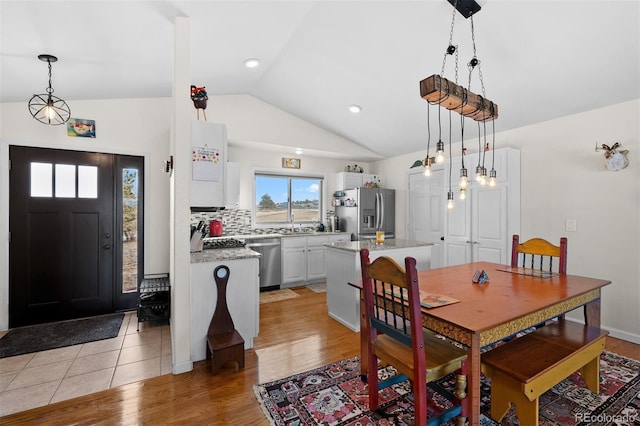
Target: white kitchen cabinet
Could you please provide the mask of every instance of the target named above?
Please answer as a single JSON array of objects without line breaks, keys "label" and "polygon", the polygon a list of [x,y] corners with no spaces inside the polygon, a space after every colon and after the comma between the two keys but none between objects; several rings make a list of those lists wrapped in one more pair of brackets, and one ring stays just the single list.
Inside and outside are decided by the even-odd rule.
[{"label": "white kitchen cabinet", "polygon": [[282,238],[281,246],[282,260],[282,288],[289,287],[295,285],[321,281],[325,279],[326,275],[326,245],[330,240],[329,236],[318,235],[305,237],[289,237]]},{"label": "white kitchen cabinet", "polygon": [[378,183],[380,177],[376,174],[357,173],[349,172],[338,172],[336,175],[336,190],[340,190],[353,189],[365,186],[366,183]]},{"label": "white kitchen cabinet", "polygon": [[407,177],[408,187],[407,205],[406,207],[407,239],[428,242],[433,244],[431,252],[431,268],[444,267],[444,246],[442,240],[444,236],[444,216],[446,212],[446,195],[444,191],[444,167],[434,168],[430,177],[423,176],[423,168],[410,169]]},{"label": "white kitchen cabinet", "polygon": [[240,164],[233,162],[226,162],[225,187],[225,208],[239,208],[240,188]]},{"label": "white kitchen cabinet", "polygon": [[[459,200],[457,182],[453,189],[456,196],[454,208],[445,214],[444,238],[444,259],[446,266],[481,261],[508,264],[511,238],[513,234],[518,234],[520,230],[520,154],[518,150],[507,148],[495,151],[495,168],[497,172],[497,183],[496,187],[482,186],[475,182],[468,187],[466,200]],[[465,157],[465,165],[469,172],[470,181],[473,179],[478,161],[477,153]],[[485,159],[487,174],[491,168],[491,157],[489,151]],[[460,158],[453,158],[453,170],[459,170],[461,166]],[[445,194],[449,187],[442,190]]]},{"label": "white kitchen cabinet", "polygon": [[192,162],[191,160],[192,175],[190,189],[190,205],[194,207],[207,208],[225,206],[225,180],[227,149],[227,135],[226,126],[222,124],[195,120],[192,123],[191,136]]},{"label": "white kitchen cabinet", "polygon": [[302,282],[306,281],[307,268],[306,241],[306,237],[292,237],[290,238],[282,238],[281,245],[282,279],[282,283],[281,287],[287,287],[288,284]]}]

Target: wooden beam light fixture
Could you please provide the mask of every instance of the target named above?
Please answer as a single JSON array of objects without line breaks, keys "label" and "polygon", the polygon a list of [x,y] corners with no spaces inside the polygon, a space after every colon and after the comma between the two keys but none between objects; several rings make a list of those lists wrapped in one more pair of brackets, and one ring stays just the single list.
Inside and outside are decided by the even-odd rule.
[{"label": "wooden beam light fixture", "polygon": [[[478,163],[476,169],[476,179],[480,185],[484,185],[488,182],[490,186],[495,186],[497,173],[494,167],[495,161],[495,121],[498,117],[498,105],[485,97],[485,90],[479,60],[476,55],[476,48],[473,17],[481,8],[475,0],[446,0],[454,7],[449,37],[449,43],[444,55],[441,73],[432,75],[420,81],[420,96],[427,101],[427,125],[428,135],[426,156],[423,163],[425,176],[430,176],[433,161],[429,154],[431,138],[429,109],[430,105],[437,105],[449,111],[449,156],[451,156],[451,113],[454,111],[460,114],[461,140],[461,163],[459,188],[461,201],[465,199],[467,187],[470,183],[467,169],[464,163],[466,151],[464,144],[464,127],[465,118],[470,118],[477,122],[478,128]],[[470,18],[471,35],[473,50],[473,57],[468,63],[469,75],[467,88],[458,84],[458,48],[453,42],[456,10],[466,18]],[[492,126],[492,162],[489,178],[486,177],[485,155],[489,148],[486,133],[486,125],[488,121]],[[439,131],[436,154],[436,164],[444,164],[444,143],[441,137],[441,109],[438,107],[438,127]],[[455,58],[455,82],[444,77],[445,67],[448,55]],[[478,95],[470,90],[473,71],[477,69],[481,85],[482,95]],[[449,169],[449,189],[447,195],[449,209],[453,209],[453,195],[451,183],[452,168],[450,160]],[[482,143],[481,133],[484,133],[484,143]]]},{"label": "wooden beam light fixture", "polygon": [[480,96],[449,80],[436,74],[420,81],[420,94],[423,99],[433,104],[437,104],[449,110],[453,110],[460,113],[465,116],[481,122],[493,120],[498,118],[498,106],[493,102]]}]

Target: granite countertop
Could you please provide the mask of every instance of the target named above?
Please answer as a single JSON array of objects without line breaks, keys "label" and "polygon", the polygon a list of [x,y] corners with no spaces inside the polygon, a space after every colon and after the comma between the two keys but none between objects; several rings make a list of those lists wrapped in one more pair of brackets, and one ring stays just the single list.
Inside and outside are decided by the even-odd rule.
[{"label": "granite countertop", "polygon": [[433,243],[429,243],[420,241],[399,239],[386,239],[383,244],[377,244],[372,238],[371,240],[351,241],[337,242],[326,244],[327,247],[346,251],[359,252],[361,248],[366,248],[372,251],[378,251],[411,248],[418,247],[433,246]]},{"label": "granite countertop", "polygon": [[261,254],[245,247],[239,248],[211,249],[197,252],[191,252],[190,263],[196,263],[217,262],[230,260],[234,260],[255,258],[259,258]]}]

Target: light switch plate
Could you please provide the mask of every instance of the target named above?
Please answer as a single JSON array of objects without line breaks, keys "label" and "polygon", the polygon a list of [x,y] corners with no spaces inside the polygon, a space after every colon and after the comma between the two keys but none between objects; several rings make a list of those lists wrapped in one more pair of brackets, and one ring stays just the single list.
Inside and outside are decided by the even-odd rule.
[{"label": "light switch plate", "polygon": [[565,222],[565,230],[568,232],[575,232],[577,229],[577,224],[575,219],[567,219]]}]

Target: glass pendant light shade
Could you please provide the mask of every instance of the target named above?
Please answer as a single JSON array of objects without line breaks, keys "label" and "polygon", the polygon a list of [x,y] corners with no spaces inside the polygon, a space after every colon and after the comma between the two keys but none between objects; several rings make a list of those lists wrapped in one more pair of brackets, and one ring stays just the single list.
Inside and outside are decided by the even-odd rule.
[{"label": "glass pendant light shade", "polygon": [[69,119],[71,114],[70,108],[64,100],[53,95],[53,91],[51,80],[51,63],[57,61],[57,57],[46,54],[42,54],[37,57],[43,61],[48,63],[49,84],[46,90],[47,94],[34,94],[28,104],[29,110],[33,118],[42,123],[49,125],[58,125],[66,123]]},{"label": "glass pendant light shade", "polygon": [[439,164],[443,164],[445,160],[444,153],[444,144],[441,140],[437,142],[436,149],[436,163]]}]

